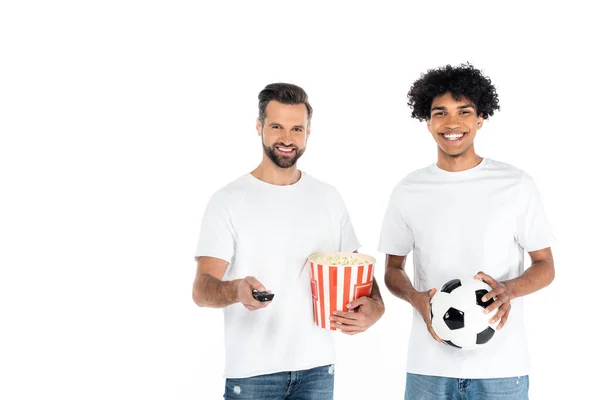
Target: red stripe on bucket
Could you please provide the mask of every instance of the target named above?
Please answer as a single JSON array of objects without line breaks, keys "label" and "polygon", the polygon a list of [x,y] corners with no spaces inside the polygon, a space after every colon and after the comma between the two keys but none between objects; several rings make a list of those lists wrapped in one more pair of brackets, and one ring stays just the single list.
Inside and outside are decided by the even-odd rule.
[{"label": "red stripe on bucket", "polygon": [[319,264],[318,266],[319,286],[319,299],[320,303],[321,319],[321,327],[325,329],[325,324],[324,317],[325,313],[324,300],[324,295],[323,274],[323,266]]},{"label": "red stripe on bucket", "polygon": [[[337,309],[337,268],[329,267],[329,282],[330,304],[330,315],[332,315]],[[335,327],[331,327],[332,331],[337,329]]]},{"label": "red stripe on bucket", "polygon": [[349,311],[348,310],[347,305],[349,301],[350,293],[351,278],[352,268],[350,267],[345,267],[344,270],[344,280],[343,301],[342,310],[345,312]]}]

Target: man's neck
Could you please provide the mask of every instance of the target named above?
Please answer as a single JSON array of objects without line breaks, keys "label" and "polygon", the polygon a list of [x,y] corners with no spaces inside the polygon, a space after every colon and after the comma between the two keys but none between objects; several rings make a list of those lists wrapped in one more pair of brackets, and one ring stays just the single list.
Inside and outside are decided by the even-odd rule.
[{"label": "man's neck", "polygon": [[458,172],[467,170],[475,167],[480,164],[483,158],[476,154],[474,151],[470,152],[466,152],[458,156],[451,156],[445,153],[438,149],[438,157],[437,166],[441,169],[451,172]]},{"label": "man's neck", "polygon": [[267,161],[263,160],[256,169],[251,172],[254,177],[262,181],[273,185],[284,186],[291,185],[297,182],[300,178],[302,174],[300,170],[298,170],[296,165],[289,168],[281,168],[276,165],[270,160]]}]

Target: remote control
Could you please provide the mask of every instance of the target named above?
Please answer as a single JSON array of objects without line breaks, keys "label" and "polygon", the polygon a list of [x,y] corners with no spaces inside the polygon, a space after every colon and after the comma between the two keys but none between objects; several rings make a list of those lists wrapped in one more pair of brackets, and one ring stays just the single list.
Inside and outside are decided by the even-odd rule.
[{"label": "remote control", "polygon": [[268,293],[267,291],[261,292],[255,289],[252,292],[254,298],[260,302],[264,302],[269,301],[273,299],[274,295],[273,293]]}]

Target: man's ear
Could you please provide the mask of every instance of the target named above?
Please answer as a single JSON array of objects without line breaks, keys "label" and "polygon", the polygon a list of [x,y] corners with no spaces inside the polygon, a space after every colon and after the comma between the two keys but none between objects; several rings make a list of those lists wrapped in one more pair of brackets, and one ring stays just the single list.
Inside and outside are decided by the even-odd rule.
[{"label": "man's ear", "polygon": [[484,119],[482,114],[480,114],[477,119],[477,129],[481,129],[482,125],[483,125]]},{"label": "man's ear", "polygon": [[262,125],[259,119],[257,117],[256,124],[256,128],[258,136],[262,136]]}]

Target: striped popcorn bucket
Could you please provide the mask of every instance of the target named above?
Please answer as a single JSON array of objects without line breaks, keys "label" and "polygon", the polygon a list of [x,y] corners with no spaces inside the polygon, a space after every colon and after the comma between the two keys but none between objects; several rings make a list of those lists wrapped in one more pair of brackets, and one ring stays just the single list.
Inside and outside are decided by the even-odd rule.
[{"label": "striped popcorn bucket", "polygon": [[357,298],[371,295],[375,258],[364,254],[337,252],[315,253],[308,257],[310,266],[311,286],[313,302],[313,312],[316,325],[324,329],[337,330],[329,323],[334,311],[354,312],[347,308],[347,304]]}]

